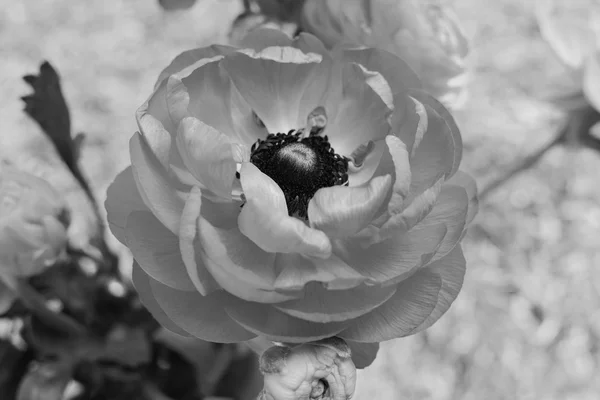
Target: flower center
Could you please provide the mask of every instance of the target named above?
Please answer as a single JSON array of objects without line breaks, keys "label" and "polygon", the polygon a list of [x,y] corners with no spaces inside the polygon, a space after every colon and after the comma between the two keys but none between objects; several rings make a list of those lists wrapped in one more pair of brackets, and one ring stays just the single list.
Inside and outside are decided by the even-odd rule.
[{"label": "flower center", "polygon": [[348,184],[348,158],[336,154],[329,142],[327,136],[319,136],[316,132],[312,132],[308,137],[303,137],[304,129],[293,131],[286,133],[269,134],[266,139],[257,141],[252,147],[250,161],[264,173],[273,179],[283,191],[290,216],[295,216],[306,219],[308,204],[318,189],[331,186]]}]

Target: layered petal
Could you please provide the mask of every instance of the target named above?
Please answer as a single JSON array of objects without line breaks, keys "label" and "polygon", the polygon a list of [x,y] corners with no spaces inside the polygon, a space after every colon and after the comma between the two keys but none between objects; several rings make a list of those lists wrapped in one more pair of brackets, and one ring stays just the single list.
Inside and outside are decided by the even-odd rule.
[{"label": "layered petal", "polygon": [[462,287],[466,268],[466,262],[460,245],[457,245],[449,254],[427,266],[425,269],[438,274],[442,280],[442,285],[438,295],[435,307],[431,314],[410,333],[412,334],[423,331],[435,323],[449,308],[458,295]]},{"label": "layered petal", "polygon": [[431,225],[436,225],[443,223],[446,225],[447,231],[445,236],[432,260],[434,261],[443,257],[450,252],[462,237],[465,228],[467,223],[467,217],[469,206],[469,198],[465,189],[459,186],[444,186],[432,210],[419,224],[420,227]]},{"label": "layered petal", "polygon": [[334,241],[334,253],[374,284],[402,279],[410,275],[415,269],[427,263],[434,256],[447,232],[447,228],[444,222],[436,225],[418,226],[407,232],[364,248],[360,240],[353,238]]},{"label": "layered petal", "polygon": [[305,288],[303,298],[280,303],[273,306],[278,309],[294,317],[305,320],[320,323],[349,320],[366,314],[382,304],[392,297],[396,291],[396,286],[390,286],[377,289],[363,285],[347,290],[331,290],[317,283],[310,283]]},{"label": "layered petal", "polygon": [[352,326],[339,333],[338,336],[345,339],[361,342],[374,343],[401,337],[408,335],[428,318],[436,307],[438,295],[442,287],[442,280],[439,274],[424,268],[399,284],[395,293],[387,302],[373,311],[353,321]]},{"label": "layered petal", "polygon": [[158,304],[155,298],[150,285],[151,279],[149,275],[145,273],[138,263],[134,261],[132,271],[132,281],[142,303],[157,321],[166,329],[181,336],[191,336],[190,334],[181,328],[171,320]]},{"label": "layered petal", "polygon": [[209,191],[226,200],[231,200],[232,189],[236,171],[236,165],[233,155],[232,144],[225,135],[196,118],[187,117],[182,120],[178,128],[177,145],[185,165],[198,181]]},{"label": "layered petal", "polygon": [[189,278],[194,286],[203,296],[221,288],[207,269],[204,263],[196,250],[197,247],[200,246],[198,232],[198,222],[202,211],[202,198],[201,190],[196,187],[191,191],[183,211],[180,227],[178,247],[181,253],[181,258]]},{"label": "layered petal", "polygon": [[272,253],[297,253],[326,259],[331,253],[331,244],[327,236],[322,231],[311,228],[298,219],[288,216],[288,210],[283,192],[271,178],[260,171],[257,167],[250,163],[243,163],[240,173],[242,186],[246,200],[238,221],[240,231],[265,251]]},{"label": "layered petal", "polygon": [[[235,90],[232,86],[229,76],[222,66],[222,58],[215,58],[214,60],[193,71],[189,76],[178,80],[173,77],[169,81],[171,92],[174,98],[176,93],[182,98],[179,114],[185,112],[217,130],[228,137],[231,141],[249,145],[255,141],[264,132],[251,125],[243,129],[237,129],[234,120],[234,106],[232,98]],[[174,101],[172,106],[175,110],[177,105]]]},{"label": "layered petal", "polygon": [[329,138],[330,143],[337,153],[348,157],[360,146],[370,141],[380,140],[390,133],[391,128],[389,122],[392,111],[367,82],[363,70],[359,64],[345,64],[343,68],[343,95],[336,114],[332,116],[324,132]]},{"label": "layered petal", "polygon": [[[425,105],[428,117],[427,129],[422,138],[413,148],[410,161],[412,178],[411,177],[410,199],[415,198],[434,185],[437,181],[451,177],[454,166],[454,142],[450,130],[448,126],[441,116],[430,107]],[[406,204],[411,204],[409,199]]]},{"label": "layered petal", "polygon": [[440,178],[432,187],[426,190],[418,196],[410,201],[408,206],[400,212],[388,212],[380,217],[375,223],[359,233],[357,237],[363,239],[363,246],[368,246],[388,239],[395,236],[404,234],[413,228],[429,214],[435,205],[438,197],[443,185],[443,178]]},{"label": "layered petal", "polygon": [[389,175],[373,178],[366,186],[356,187],[335,186],[319,189],[310,201],[308,207],[308,215],[310,226],[324,232],[331,238],[348,237],[365,228],[372,220],[386,198],[391,187],[391,179]]},{"label": "layered petal", "polygon": [[162,165],[162,167],[168,170],[170,163],[174,157],[172,157],[172,152],[174,143],[172,134],[168,131],[160,120],[148,113],[146,108],[143,106],[136,111],[136,118],[140,132],[142,133],[146,142],[155,156]]},{"label": "layered petal", "polygon": [[463,146],[461,134],[454,118],[443,104],[438,101],[431,95],[421,90],[414,89],[409,92],[411,97],[417,100],[426,106],[431,107],[435,112],[443,121],[446,127],[444,133],[450,137],[452,145],[452,156],[453,154],[452,168],[447,177],[453,176],[458,170],[462,157]]},{"label": "layered petal", "polygon": [[125,225],[129,214],[135,211],[149,211],[138,191],[135,182],[132,171],[131,165],[118,174],[108,189],[104,205],[107,212],[107,218],[109,227],[114,236],[122,243],[125,244]]},{"label": "layered petal", "polygon": [[465,189],[469,199],[469,203],[468,212],[466,220],[467,225],[471,223],[475,216],[478,210],[479,204],[477,195],[478,191],[476,181],[469,175],[459,170],[451,179],[446,182],[446,185],[452,185],[459,186]]},{"label": "layered petal", "polygon": [[179,250],[179,238],[161,224],[150,211],[133,211],[127,218],[125,233],[126,243],[138,265],[152,278],[172,288],[185,291],[192,291],[196,289],[188,275]]},{"label": "layered petal", "polygon": [[179,229],[179,223],[185,202],[186,194],[179,189],[156,158],[148,145],[142,136],[138,134],[134,134],[130,141],[130,152],[132,163],[132,172],[139,193],[145,204],[159,220],[162,223],[173,233],[177,233]]},{"label": "layered petal", "polygon": [[240,301],[226,307],[227,314],[246,329],[269,340],[280,342],[295,343],[302,343],[326,338],[334,336],[349,325],[350,321],[322,323],[315,323],[293,317],[279,310],[272,306],[250,302],[244,302]]},{"label": "layered petal", "polygon": [[191,335],[203,340],[220,343],[229,343],[250,340],[256,336],[243,328],[229,317],[225,311],[225,306],[232,300],[230,295],[223,291],[218,291],[203,297],[199,292],[179,291],[169,287],[149,278],[149,285],[156,302],[175,324]]},{"label": "layered petal", "polygon": [[302,290],[306,284],[313,282],[318,282],[328,289],[335,290],[340,290],[353,288],[364,282],[367,279],[361,274],[339,258],[333,254],[328,259],[318,259],[306,257],[299,254],[289,254],[279,253],[276,258],[274,267],[278,273],[274,284],[275,290],[287,291]]},{"label": "layered petal", "polygon": [[[197,254],[218,284],[226,290],[236,296],[249,301],[266,302],[279,302],[298,297],[298,293],[289,292],[279,293],[274,291],[274,283],[276,276],[274,265],[276,254],[265,252],[252,241],[241,233],[237,227],[223,228],[216,226],[201,214],[197,221],[198,244],[194,248]],[[199,196],[200,202],[204,203],[203,199]]]}]

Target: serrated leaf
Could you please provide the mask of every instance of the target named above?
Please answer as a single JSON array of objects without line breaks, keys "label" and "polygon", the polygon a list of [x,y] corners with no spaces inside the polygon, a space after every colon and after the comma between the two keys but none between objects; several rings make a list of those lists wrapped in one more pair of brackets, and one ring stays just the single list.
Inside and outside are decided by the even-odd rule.
[{"label": "serrated leaf", "polygon": [[47,362],[43,363],[34,363],[21,382],[17,395],[17,400],[61,400],[65,389],[72,376],[72,369],[70,365],[53,362]]},{"label": "serrated leaf", "polygon": [[577,1],[555,0],[536,0],[535,14],[543,37],[562,61],[571,68],[580,69],[586,59],[594,50],[600,41],[600,35],[596,27],[600,16],[600,0],[581,0]]},{"label": "serrated leaf", "polygon": [[41,64],[39,75],[27,75],[23,77],[24,81],[28,83],[34,90],[32,94],[21,97],[25,104],[25,112],[36,121],[55,147],[61,158],[72,171],[77,161],[75,155],[73,139],[71,137],[71,123],[69,110],[61,89],[59,75],[48,61]]}]

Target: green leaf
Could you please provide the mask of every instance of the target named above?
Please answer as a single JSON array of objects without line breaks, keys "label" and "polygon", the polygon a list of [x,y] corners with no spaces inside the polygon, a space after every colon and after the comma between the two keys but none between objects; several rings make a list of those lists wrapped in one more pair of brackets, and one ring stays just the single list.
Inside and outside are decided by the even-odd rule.
[{"label": "green leaf", "polygon": [[71,125],[69,109],[63,96],[60,84],[60,79],[56,71],[48,61],[41,63],[39,75],[27,75],[23,77],[24,81],[28,83],[34,90],[33,94],[22,97],[22,99],[25,103],[25,112],[36,121],[44,132],[53,143],[61,158],[72,171],[77,161],[75,157],[75,146],[71,136]]}]

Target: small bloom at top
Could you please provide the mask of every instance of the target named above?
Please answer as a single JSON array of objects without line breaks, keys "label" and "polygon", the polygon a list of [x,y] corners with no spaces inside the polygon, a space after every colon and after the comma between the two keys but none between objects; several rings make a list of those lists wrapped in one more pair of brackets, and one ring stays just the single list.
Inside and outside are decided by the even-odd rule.
[{"label": "small bloom at top", "polygon": [[348,45],[352,46],[361,45],[383,49],[391,52],[405,60],[420,77],[426,90],[440,100],[448,107],[457,108],[463,104],[466,99],[467,69],[465,60],[468,54],[468,42],[453,11],[438,0],[306,0],[302,17],[302,27],[320,38],[327,46]]}]

